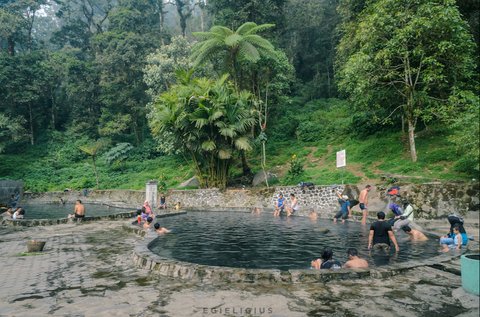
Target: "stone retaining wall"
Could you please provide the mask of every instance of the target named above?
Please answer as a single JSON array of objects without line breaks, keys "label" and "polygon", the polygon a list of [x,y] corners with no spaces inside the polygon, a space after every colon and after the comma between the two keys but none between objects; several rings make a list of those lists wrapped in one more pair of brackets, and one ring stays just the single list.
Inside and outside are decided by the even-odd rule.
[{"label": "stone retaining wall", "polygon": [[59,203],[61,198],[65,203],[74,203],[78,198],[84,203],[103,204],[107,204],[114,207],[137,208],[143,205],[145,198],[145,191],[125,190],[94,190],[86,192],[80,191],[69,190],[62,192],[32,193],[27,192],[23,194],[26,201],[33,201],[41,203]]},{"label": "stone retaining wall", "polygon": [[244,189],[220,191],[216,189],[192,190],[187,191],[173,190],[169,191],[168,199],[171,205],[180,202],[183,208],[210,208],[214,209],[221,208],[233,209],[237,208],[244,209],[251,209],[255,207],[261,208],[272,209],[279,193],[282,193],[289,203],[291,192],[295,195],[300,203],[300,214],[307,214],[312,208],[321,213],[330,213],[334,210],[338,209],[337,197],[335,193],[338,191],[343,192],[346,187],[334,185],[332,186],[317,186],[312,189],[307,189],[303,190],[297,186],[280,186],[268,189]]},{"label": "stone retaining wall", "polygon": [[[312,189],[302,189],[297,186],[281,186],[258,189],[231,189],[223,191],[216,189],[182,190],[169,190],[166,196],[167,202],[170,208],[177,202],[181,202],[182,208],[189,209],[206,209],[213,210],[236,209],[250,209],[256,207],[268,209],[273,209],[275,199],[280,192],[284,194],[288,203],[290,193],[295,194],[298,199],[300,207],[300,215],[304,215],[313,209],[323,215],[330,215],[339,209],[336,192],[341,192],[356,200],[362,187],[351,185],[332,185],[330,186],[316,186]],[[416,218],[430,219],[444,217],[450,213],[454,212],[464,215],[469,211],[475,211],[478,217],[479,201],[479,183],[447,183],[445,184],[419,184],[401,185],[400,194],[411,202],[414,208]],[[121,190],[96,190],[89,192],[86,197],[81,191],[53,192],[41,194],[25,194],[25,198],[41,202],[58,202],[61,198],[69,202],[74,202],[77,198],[87,203],[107,203],[113,206],[136,208],[140,207],[145,199],[145,191]],[[374,185],[369,194],[369,210],[373,213],[380,210],[387,210],[388,198],[385,194],[388,188]],[[354,210],[359,211],[358,206]]]},{"label": "stone retaining wall", "polygon": [[23,183],[22,181],[12,180],[0,180],[0,205],[7,205],[11,195],[15,193],[19,193],[21,196],[23,192]]}]

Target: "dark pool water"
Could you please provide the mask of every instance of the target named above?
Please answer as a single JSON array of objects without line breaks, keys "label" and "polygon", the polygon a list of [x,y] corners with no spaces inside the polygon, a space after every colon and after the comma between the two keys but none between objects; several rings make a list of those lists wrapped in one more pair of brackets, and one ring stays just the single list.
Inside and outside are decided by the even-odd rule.
[{"label": "dark pool water", "polygon": [[[357,248],[361,257],[367,259],[372,266],[381,266],[416,259],[426,259],[440,254],[438,242],[433,236],[429,241],[412,243],[402,231],[396,234],[401,250],[397,255],[392,249],[390,255],[371,253],[367,250],[369,225],[363,226],[359,223],[334,224],[329,220],[312,221],[304,217],[273,217],[269,212],[258,215],[236,212],[195,212],[180,216],[160,219],[161,224],[174,232],[157,238],[149,247],[153,252],[163,257],[205,265],[230,267],[285,270],[309,268],[311,259],[319,258],[323,249],[330,246],[333,250],[335,258],[343,264],[346,260],[346,249],[350,247]],[[325,229],[331,230],[325,233]]]},{"label": "dark pool water", "polygon": [[[74,210],[74,204],[45,204],[25,205],[25,204],[21,206],[26,209],[25,219],[53,219],[66,218],[69,214],[73,214]],[[124,209],[120,208],[110,207],[105,205],[95,204],[84,204],[86,211],[86,216],[104,216],[108,215],[128,212],[129,210]]]}]

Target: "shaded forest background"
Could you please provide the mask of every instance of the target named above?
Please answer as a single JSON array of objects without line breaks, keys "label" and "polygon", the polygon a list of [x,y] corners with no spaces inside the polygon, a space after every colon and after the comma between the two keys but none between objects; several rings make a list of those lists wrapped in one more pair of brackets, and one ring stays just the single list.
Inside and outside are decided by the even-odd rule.
[{"label": "shaded forest background", "polygon": [[[185,149],[185,141],[155,126],[156,105],[166,102],[167,94],[191,87],[190,76],[213,80],[205,90],[226,73],[230,75],[230,99],[239,104],[244,96],[234,95],[242,89],[252,94],[246,100],[255,113],[251,126],[246,121],[249,145],[237,141],[235,150],[215,152],[222,164],[229,161],[225,182],[227,186],[249,186],[255,173],[265,170],[277,175],[270,183],[295,184],[301,181],[311,181],[318,184],[355,183],[388,178],[401,178],[413,182],[479,179],[479,133],[478,74],[480,2],[473,0],[424,1],[423,7],[413,0],[392,1],[386,0],[125,0],[0,0],[0,178],[24,179],[27,190],[42,191],[70,188],[143,188],[146,180],[158,178],[163,188],[173,187],[194,175],[203,176]],[[213,26],[222,26],[235,31],[247,22],[257,23],[259,36],[271,43],[271,47],[260,46],[258,59],[249,47],[240,53],[246,56],[228,66],[218,55],[207,56],[208,47],[199,45]],[[419,66],[411,66],[413,75],[425,69],[420,85],[412,85],[415,97],[402,99],[406,82],[397,87],[394,60],[405,61],[405,51],[420,58]],[[417,17],[418,29],[395,33],[402,25],[402,14],[408,6]],[[335,168],[335,152],[347,149],[347,169]],[[379,47],[389,33],[398,34],[398,45]],[[418,46],[397,50],[410,37],[421,39]],[[443,23],[451,27],[453,33],[440,35],[434,27]],[[216,145],[203,141],[201,150],[211,153]],[[432,26],[423,17],[432,13]],[[381,13],[398,10],[397,16]],[[204,63],[197,62],[202,57],[209,60]],[[197,90],[204,86],[196,82]]]}]

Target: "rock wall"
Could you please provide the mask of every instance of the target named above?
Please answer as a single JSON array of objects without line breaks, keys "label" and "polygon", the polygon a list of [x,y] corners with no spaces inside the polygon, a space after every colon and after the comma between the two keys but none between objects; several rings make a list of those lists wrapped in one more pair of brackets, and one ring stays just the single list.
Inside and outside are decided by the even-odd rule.
[{"label": "rock wall", "polygon": [[480,188],[479,183],[431,183],[427,184],[409,185],[402,187],[403,195],[413,203],[417,217],[429,219],[441,217],[450,213],[455,212],[464,215],[469,211],[478,211],[480,206],[479,201]]},{"label": "rock wall", "polygon": [[23,192],[23,183],[22,181],[10,180],[0,180],[0,205],[7,205],[11,195],[15,193],[20,193],[20,197],[22,196]]},{"label": "rock wall", "polygon": [[343,192],[346,187],[334,185],[335,186],[316,186],[312,189],[305,188],[304,190],[297,186],[285,186],[266,189],[240,189],[221,191],[215,189],[193,190],[186,191],[174,190],[169,191],[167,199],[170,205],[180,202],[183,208],[197,208],[206,207],[214,209],[251,209],[255,207],[273,209],[276,200],[279,193],[283,193],[288,203],[290,200],[289,194],[293,193],[297,198],[301,207],[301,214],[306,213],[313,209],[321,213],[326,213],[338,209],[337,197],[335,193],[338,191]]},{"label": "rock wall", "polygon": [[[169,190],[166,196],[169,208],[179,201],[184,209],[206,209],[215,210],[236,209],[249,210],[255,207],[273,209],[276,198],[279,193],[283,193],[288,203],[291,192],[298,198],[300,209],[300,214],[304,215],[313,209],[321,214],[331,216],[339,207],[337,200],[336,192],[341,192],[356,200],[362,187],[350,185],[334,185],[330,186],[317,186],[311,189],[294,186],[276,187],[257,189],[231,189],[223,191],[216,189],[184,190]],[[464,215],[469,211],[479,211],[479,183],[450,183],[448,184],[425,184],[401,186],[400,195],[409,200],[414,207],[416,218],[430,219],[443,217],[453,212]],[[77,198],[86,203],[105,203],[113,206],[140,207],[145,199],[145,191],[115,190],[103,191],[91,191],[85,196],[83,192],[74,191],[62,192],[53,192],[42,194],[25,194],[26,198],[42,202],[57,202],[61,199],[68,202],[74,202]],[[387,210],[388,198],[385,194],[387,189],[380,186],[374,186],[369,194],[369,211],[374,212],[381,210]],[[353,209],[359,211],[358,206]]]},{"label": "rock wall", "polygon": [[145,199],[145,191],[123,190],[93,190],[88,192],[68,190],[70,191],[59,192],[37,193],[30,193],[26,192],[24,195],[26,200],[29,200],[42,203],[58,203],[62,200],[67,203],[74,203],[78,198],[84,203],[88,203],[107,204],[112,206],[125,207],[138,208],[142,206]]}]

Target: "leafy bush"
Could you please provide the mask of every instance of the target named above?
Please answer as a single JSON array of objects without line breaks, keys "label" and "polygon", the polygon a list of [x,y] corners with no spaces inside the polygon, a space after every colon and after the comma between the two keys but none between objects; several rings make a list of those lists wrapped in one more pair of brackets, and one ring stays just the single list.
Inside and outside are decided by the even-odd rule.
[{"label": "leafy bush", "polygon": [[289,169],[285,178],[284,181],[285,184],[290,184],[300,182],[305,173],[303,165],[304,165],[304,162],[298,158],[296,154],[293,154],[290,160],[289,165]]},{"label": "leafy bush", "polygon": [[113,163],[118,164],[123,162],[128,159],[128,154],[133,148],[133,146],[129,143],[118,143],[118,144],[109,150],[104,154],[105,161],[110,165],[115,164]]}]

